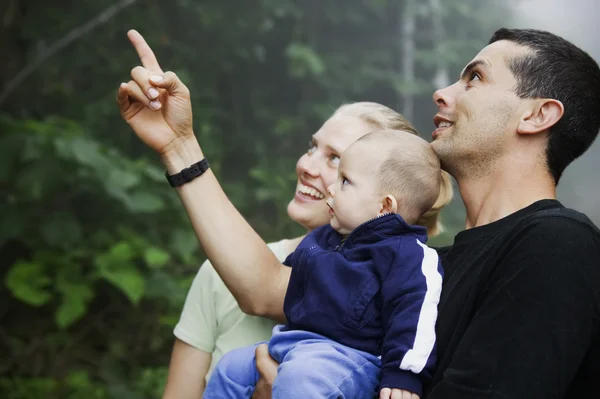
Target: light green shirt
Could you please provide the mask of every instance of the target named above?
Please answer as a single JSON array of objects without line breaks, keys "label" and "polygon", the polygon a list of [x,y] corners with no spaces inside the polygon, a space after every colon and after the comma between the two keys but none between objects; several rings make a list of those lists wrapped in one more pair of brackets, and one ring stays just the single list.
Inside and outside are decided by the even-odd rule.
[{"label": "light green shirt", "polygon": [[[224,353],[240,347],[246,346],[270,339],[272,333],[272,329],[277,323],[269,319],[247,315],[241,311],[236,301],[210,263],[207,259],[202,265],[193,282],[186,299],[180,319],[174,330],[174,335],[182,341],[202,351],[213,354],[207,380],[214,367]],[[267,245],[282,263],[287,256],[286,249],[288,240],[283,240]]]}]

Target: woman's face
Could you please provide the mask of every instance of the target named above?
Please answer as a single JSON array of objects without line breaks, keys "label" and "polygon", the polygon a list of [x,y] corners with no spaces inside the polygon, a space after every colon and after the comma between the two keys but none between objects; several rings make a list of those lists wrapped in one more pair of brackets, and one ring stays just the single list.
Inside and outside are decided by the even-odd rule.
[{"label": "woman's face", "polygon": [[330,118],[313,136],[307,152],[297,161],[296,170],[298,180],[295,194],[287,209],[289,217],[309,230],[314,229],[330,222],[329,208],[326,203],[327,197],[327,187],[336,182],[340,157],[347,147],[362,136],[377,129],[357,117],[337,114]]}]

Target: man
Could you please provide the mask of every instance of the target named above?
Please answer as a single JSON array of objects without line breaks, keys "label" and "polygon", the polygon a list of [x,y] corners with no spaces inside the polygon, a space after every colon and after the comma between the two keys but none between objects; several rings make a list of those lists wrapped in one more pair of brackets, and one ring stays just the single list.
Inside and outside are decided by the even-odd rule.
[{"label": "man", "polygon": [[[437,326],[439,367],[425,398],[562,398],[599,397],[600,389],[591,380],[600,374],[600,233],[585,216],[564,208],[556,200],[556,186],[564,169],[590,146],[600,129],[600,68],[587,54],[566,41],[545,31],[500,29],[486,46],[465,69],[457,83],[433,94],[440,112],[434,118],[433,146],[444,166],[456,179],[467,211],[466,230],[458,234],[452,247],[440,249],[445,275]],[[216,238],[232,235],[244,225],[227,206],[202,205],[225,201],[213,176],[206,176],[179,190],[199,237],[219,273],[247,312],[281,319],[282,293],[290,277],[275,264],[254,269],[269,286],[261,292],[250,290],[243,267],[229,268],[217,258],[234,255],[218,253]],[[164,81],[157,86],[169,92],[162,100],[171,101],[163,118],[137,115],[136,107],[152,107],[145,94],[149,73],[162,73],[152,53],[143,40],[133,42],[149,72],[137,71],[134,84],[120,87],[119,102],[124,117],[144,142],[160,153],[171,175],[203,157],[195,139],[191,140],[191,113],[188,90],[171,74],[164,74]],[[277,370],[264,348],[257,349],[257,365],[264,378],[260,382],[254,397],[270,397],[268,382]],[[268,259],[267,250],[256,248],[256,255]],[[204,195],[203,204],[196,199]],[[226,218],[228,223],[215,223]]]},{"label": "man", "polygon": [[[570,43],[550,33],[538,31],[499,29],[481,52],[468,64],[455,84],[433,94],[439,111],[434,119],[433,146],[445,169],[456,178],[467,212],[466,231],[458,233],[453,247],[439,249],[445,274],[437,326],[439,363],[433,381],[425,397],[429,399],[470,398],[567,398],[600,397],[600,388],[595,380],[600,374],[600,234],[584,216],[564,208],[556,200],[556,186],[565,168],[591,146],[600,128],[600,71],[593,59]],[[264,375],[273,377],[273,366],[262,347],[257,353],[257,362]]]},{"label": "man", "polygon": [[600,375],[599,339],[600,317],[600,251],[598,230],[580,214],[564,209],[556,200],[556,186],[565,168],[591,145],[600,127],[600,71],[597,64],[585,53],[566,41],[547,32],[501,29],[495,33],[490,42],[464,70],[458,82],[433,94],[440,112],[434,118],[437,128],[433,134],[433,146],[445,169],[456,178],[467,212],[467,230],[458,234],[452,248],[441,250],[446,279],[439,308],[438,332],[440,359],[428,398],[553,398],[600,397],[600,390],[592,378]]}]

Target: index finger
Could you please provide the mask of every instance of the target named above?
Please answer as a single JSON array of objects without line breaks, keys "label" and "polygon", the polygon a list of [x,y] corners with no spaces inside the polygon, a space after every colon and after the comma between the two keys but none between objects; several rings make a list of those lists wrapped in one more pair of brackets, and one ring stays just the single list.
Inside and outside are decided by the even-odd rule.
[{"label": "index finger", "polygon": [[150,47],[140,33],[135,30],[129,30],[127,34],[130,41],[134,47],[137,53],[144,68],[150,71],[151,73],[162,74],[162,70],[160,67],[155,55]]}]

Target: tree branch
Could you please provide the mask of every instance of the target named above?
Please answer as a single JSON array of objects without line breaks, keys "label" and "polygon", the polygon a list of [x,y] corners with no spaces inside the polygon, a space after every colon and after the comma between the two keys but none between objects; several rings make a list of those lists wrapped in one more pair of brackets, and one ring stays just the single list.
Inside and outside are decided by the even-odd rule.
[{"label": "tree branch", "polygon": [[40,53],[36,59],[20,71],[13,79],[9,81],[0,95],[0,105],[2,105],[12,92],[17,89],[22,82],[38,68],[41,64],[76,40],[101,24],[105,23],[120,11],[126,7],[131,5],[138,0],[121,0],[120,2],[109,7],[89,21],[84,24],[77,27],[72,30],[65,36],[60,39]]}]

